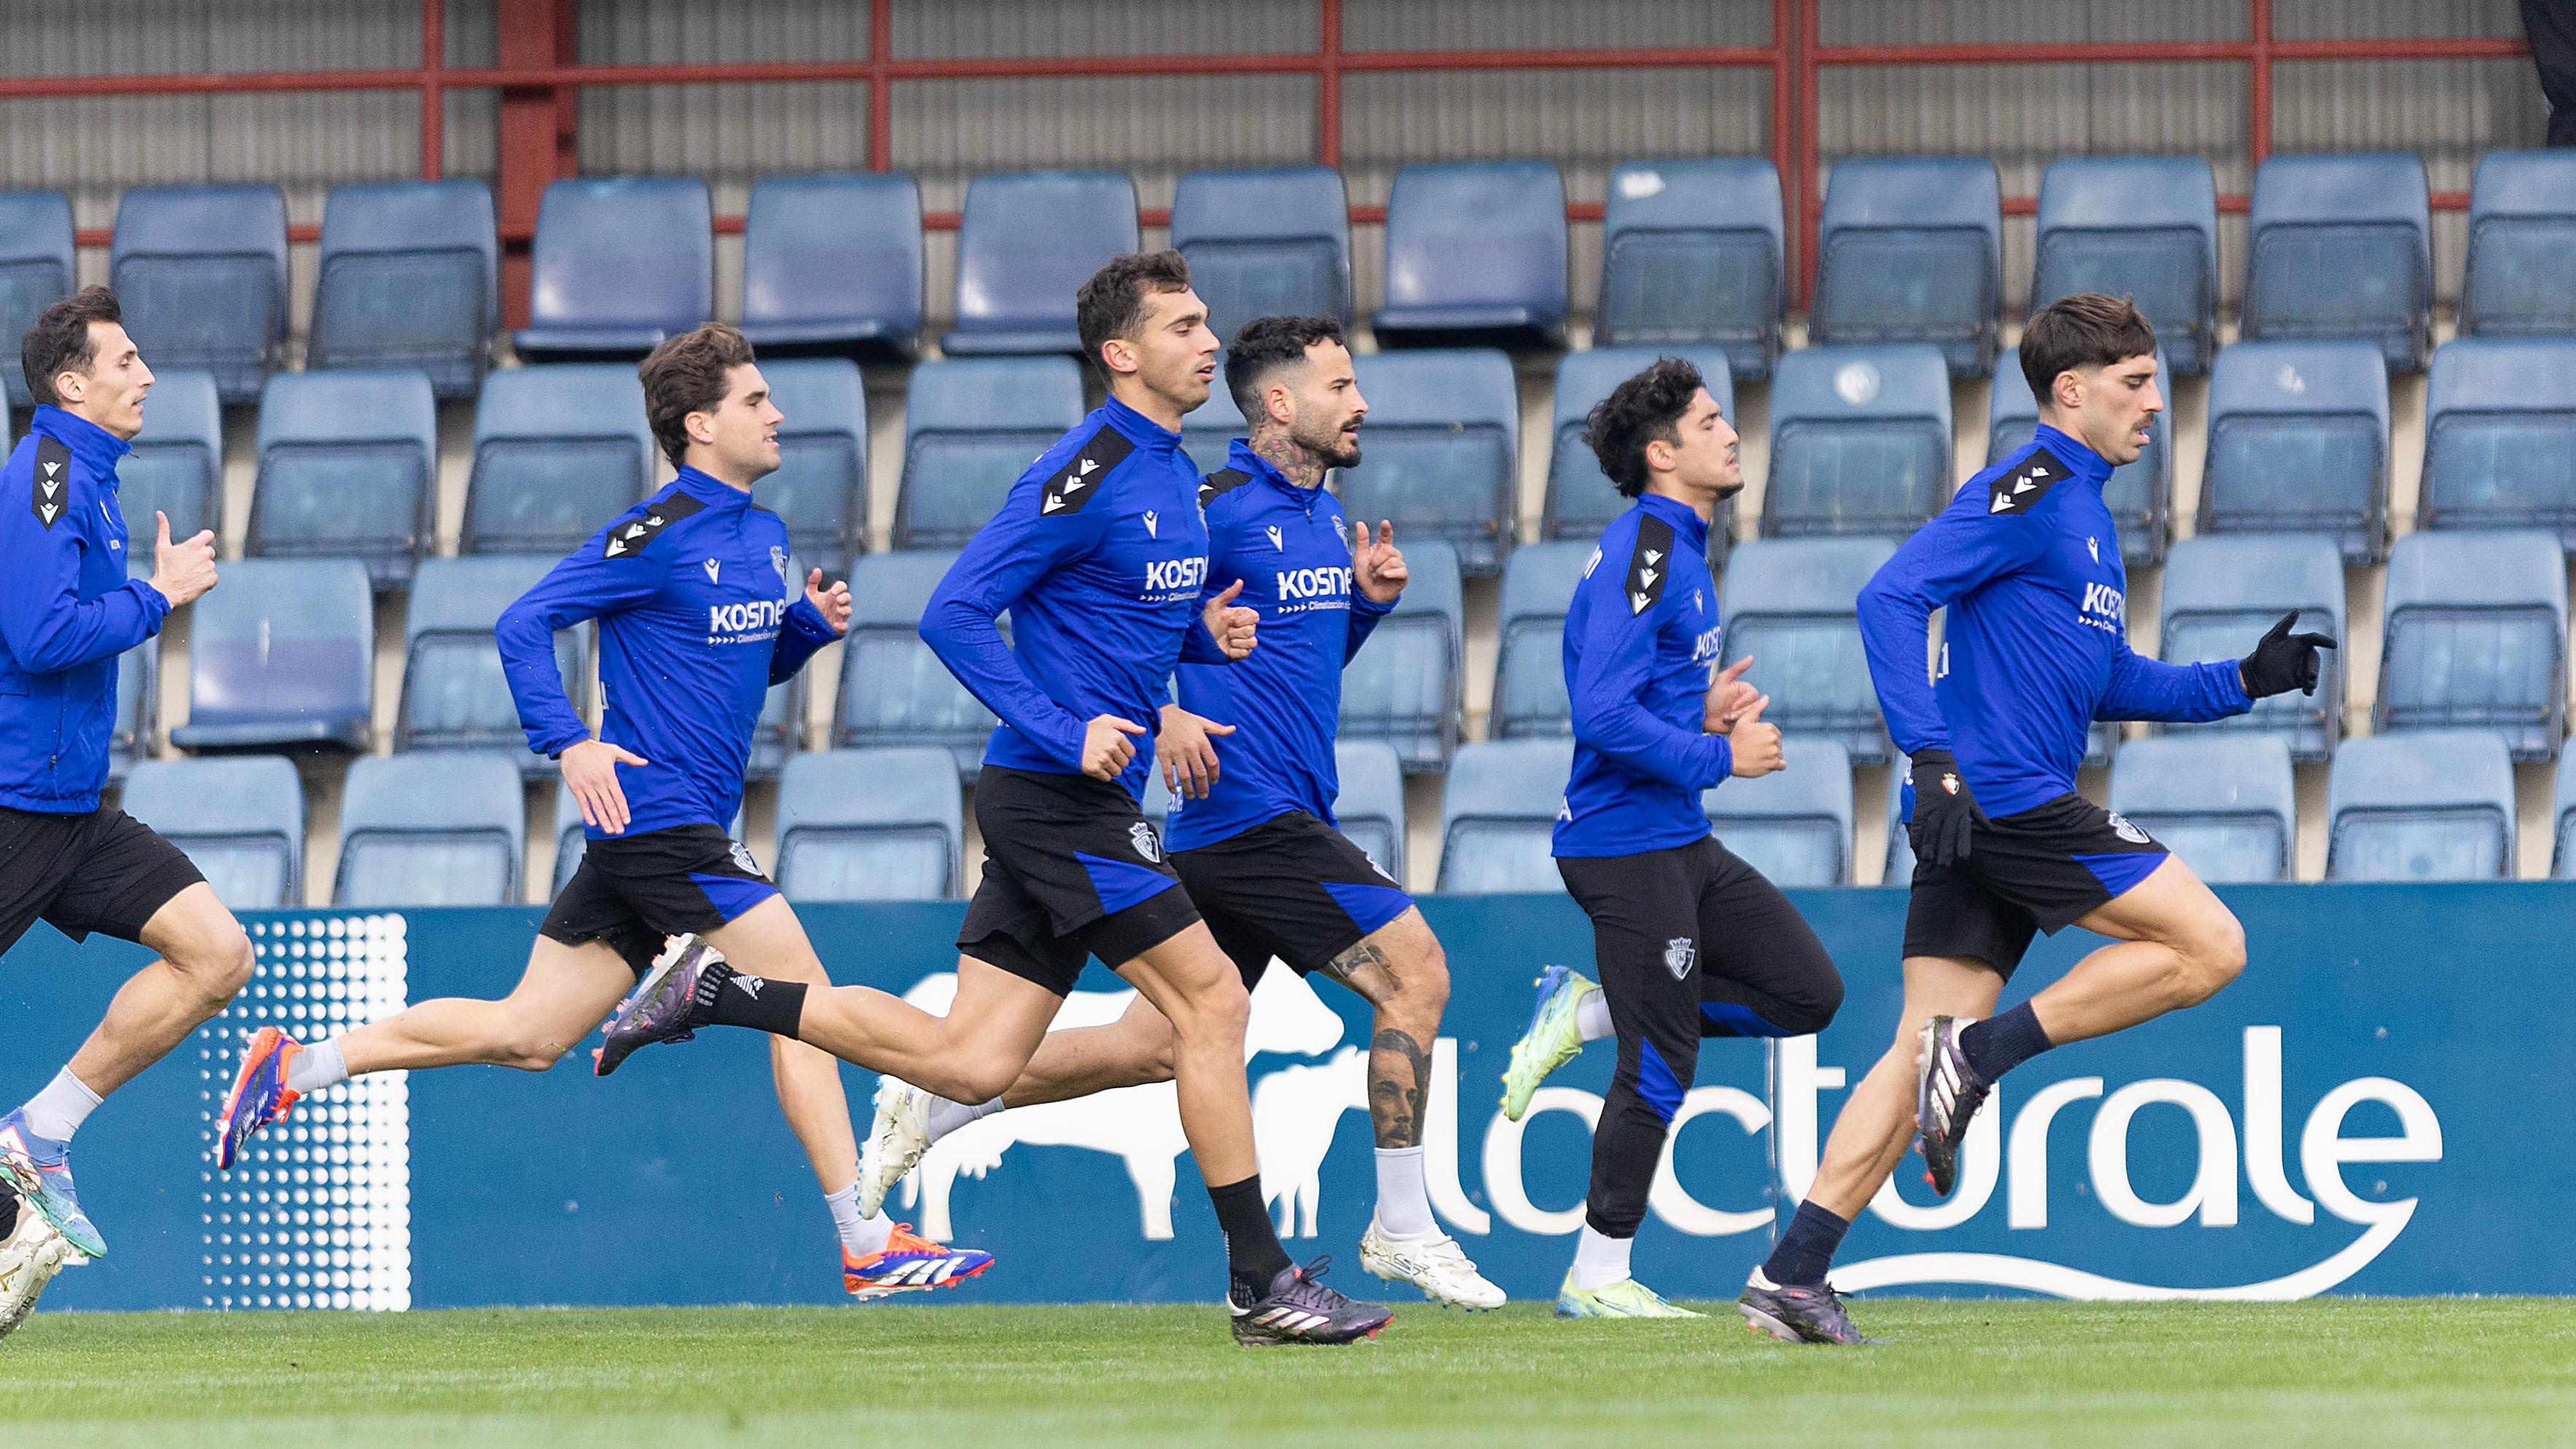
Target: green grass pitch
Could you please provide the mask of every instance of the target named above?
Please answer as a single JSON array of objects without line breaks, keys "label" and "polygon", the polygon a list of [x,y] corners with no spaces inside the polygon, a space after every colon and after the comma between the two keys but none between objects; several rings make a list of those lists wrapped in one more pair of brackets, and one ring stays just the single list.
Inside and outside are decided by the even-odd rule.
[{"label": "green grass pitch", "polygon": [[1660,1446],[1698,1443],[1836,1445],[2467,1445],[2576,1444],[2576,1299],[2328,1300],[2290,1305],[2072,1305],[2032,1302],[1863,1301],[1861,1322],[1891,1342],[1859,1352],[1777,1346],[1744,1331],[1726,1304],[1704,1322],[1558,1323],[1537,1303],[1474,1317],[1413,1306],[1378,1342],[1341,1349],[1236,1349],[1215,1307],[1001,1307],[456,1311],[412,1314],[40,1315],[0,1348],[1,1442],[33,1446],[381,1444],[406,1446],[1013,1445],[1288,1443],[1319,1435],[1343,1444]]}]

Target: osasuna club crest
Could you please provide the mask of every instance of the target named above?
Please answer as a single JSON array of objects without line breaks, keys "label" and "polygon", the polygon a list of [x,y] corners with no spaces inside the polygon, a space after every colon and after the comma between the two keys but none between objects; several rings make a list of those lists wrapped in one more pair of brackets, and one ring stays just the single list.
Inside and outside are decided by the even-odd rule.
[{"label": "osasuna club crest", "polygon": [[1663,955],[1664,964],[1676,980],[1686,979],[1695,961],[1695,941],[1687,936],[1669,939]]},{"label": "osasuna club crest", "polygon": [[1138,854],[1148,862],[1159,863],[1162,857],[1158,841],[1150,824],[1139,820],[1130,826],[1131,841]]},{"label": "osasuna club crest", "polygon": [[756,875],[761,873],[760,868],[745,843],[737,841],[732,843],[730,847],[731,860],[745,872]]},{"label": "osasuna club crest", "polygon": [[2108,821],[2118,838],[2133,844],[2144,845],[2152,843],[2150,837],[2144,830],[2116,812],[2107,812]]}]

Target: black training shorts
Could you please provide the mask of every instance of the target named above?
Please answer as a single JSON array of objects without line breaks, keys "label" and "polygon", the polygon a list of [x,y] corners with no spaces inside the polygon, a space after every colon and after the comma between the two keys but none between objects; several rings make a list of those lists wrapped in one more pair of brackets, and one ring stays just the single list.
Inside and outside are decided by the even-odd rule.
[{"label": "black training shorts", "polygon": [[672,935],[713,931],[779,892],[744,846],[713,823],[695,823],[629,835],[610,836],[586,842],[581,863],[555,900],[539,931],[542,936],[573,946],[600,939],[614,948],[640,976]]},{"label": "black training shorts", "polygon": [[164,904],[204,877],[179,848],[118,808],[67,814],[0,808],[0,952],[15,944],[39,918],[77,942],[95,932],[138,943],[145,924]]},{"label": "black training shorts", "polygon": [[1091,954],[1115,969],[1165,941],[1201,919],[1153,828],[1123,786],[1084,775],[1024,771],[986,764],[977,778],[974,806],[986,853],[982,877],[969,905],[957,942],[960,951],[1063,995],[1070,992]]},{"label": "black training shorts", "polygon": [[1973,830],[1969,856],[1948,868],[1916,863],[1904,937],[1903,954],[1983,960],[2009,980],[2036,932],[2053,934],[2134,887],[2164,862],[2166,848],[2128,820],[2070,792],[2015,814],[1993,818]]},{"label": "black training shorts", "polygon": [[1292,811],[1210,844],[1172,855],[1172,864],[1219,945],[1238,966],[1247,985],[1255,983],[1274,955],[1301,974],[1312,973],[1414,906],[1411,898],[1350,839],[1308,812]]}]

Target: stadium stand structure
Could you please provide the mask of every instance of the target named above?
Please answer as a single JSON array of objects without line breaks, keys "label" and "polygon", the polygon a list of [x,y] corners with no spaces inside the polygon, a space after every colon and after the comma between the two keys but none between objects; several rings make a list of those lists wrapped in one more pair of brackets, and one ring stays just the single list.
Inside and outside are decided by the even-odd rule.
[{"label": "stadium stand structure", "polygon": [[2449,727],[2493,729],[2518,761],[2555,758],[2565,732],[2567,687],[2565,657],[2568,612],[2565,565],[2557,535],[2535,531],[2445,532],[2409,534],[2391,550],[2383,594],[2381,673],[2372,717],[2374,734]]},{"label": "stadium stand structure", "polygon": [[167,514],[173,540],[184,539],[201,530],[223,531],[223,450],[220,400],[213,375],[199,370],[174,369],[159,371],[145,407],[142,426],[119,469],[119,502],[138,553],[149,553],[143,542],[154,538],[154,512]]},{"label": "stadium stand structure", "polygon": [[[75,228],[71,203],[61,192],[49,189],[0,190],[0,338],[22,338],[43,308],[72,291],[76,274]],[[0,411],[27,412],[34,403],[21,369],[0,356]]]},{"label": "stadium stand structure", "polygon": [[272,375],[263,395],[258,427],[258,471],[244,548],[249,556],[280,558],[353,558],[366,565],[372,587],[382,593],[408,587],[418,560],[434,546],[437,439],[436,405],[429,379],[418,371],[365,369]]},{"label": "stadium stand structure", "polygon": [[2224,884],[2289,880],[2295,858],[2297,812],[2290,749],[2279,735],[2240,734],[2138,739],[2123,746],[2111,766],[2108,806],[2159,840],[2206,882]]},{"label": "stadium stand structure", "polygon": [[1345,514],[1372,524],[1391,519],[1406,543],[1439,540],[1454,548],[1461,571],[1476,578],[1499,573],[1516,536],[1519,409],[1516,383],[1507,355],[1490,349],[1446,349],[1374,354],[1355,359],[1356,380],[1371,409],[1362,432],[1362,462],[1336,474]]},{"label": "stadium stand structure", "polygon": [[1382,346],[1554,348],[1563,345],[1568,311],[1566,206],[1563,180],[1553,162],[1534,160],[1417,163],[1400,168],[1391,184],[1385,232],[1385,305],[1373,316],[1375,335]]},{"label": "stadium stand structure", "polygon": [[1703,806],[1722,844],[1777,885],[1788,889],[1851,884],[1854,808],[1851,758],[1839,741],[1783,734],[1784,769],[1763,776],[1730,778],[1703,793]]},{"label": "stadium stand structure", "polygon": [[1595,348],[1714,348],[1727,358],[1731,377],[1752,381],[1769,377],[1780,352],[1785,311],[1783,202],[1778,169],[1766,158],[1709,157],[1627,162],[1612,171],[1607,187],[1594,338]]},{"label": "stadium stand structure", "polygon": [[2387,370],[2377,349],[2360,342],[2242,342],[2222,350],[2213,369],[2207,401],[2207,447],[2198,516],[2199,532],[2318,532],[2333,535],[2347,563],[2369,563],[2382,557],[2386,549],[2391,437]]},{"label": "stadium stand structure", "polygon": [[[528,749],[493,634],[500,614],[552,569],[552,561],[539,557],[499,555],[426,560],[415,578],[405,622],[404,660],[393,742],[395,752],[467,750],[514,752],[524,775],[551,775],[555,762]],[[557,664],[577,713],[588,694],[590,625],[557,633]]]},{"label": "stadium stand structure", "polygon": [[1737,548],[1725,573],[1721,612],[1726,628],[1725,663],[1752,655],[1755,671],[1748,675],[1773,700],[1764,718],[1799,739],[1830,739],[1843,747],[1850,762],[1880,764],[1893,755],[1870,676],[1857,622],[1856,601],[1859,590],[1896,549],[1893,539],[1756,539]]},{"label": "stadium stand structure", "polygon": [[193,604],[189,647],[190,719],[170,732],[173,743],[184,750],[335,750],[363,753],[370,743],[375,658],[371,588],[363,564],[347,559],[254,559],[224,565],[221,586]]},{"label": "stadium stand structure", "polygon": [[1338,735],[1345,741],[1379,740],[1394,747],[1407,773],[1436,772],[1446,768],[1458,744],[1464,650],[1464,609],[1457,557],[1447,544],[1434,540],[1403,545],[1411,578],[1395,606],[1344,670]]},{"label": "stadium stand structure", "polygon": [[224,903],[235,910],[284,908],[302,905],[302,866],[306,826],[305,802],[295,766],[279,756],[250,756],[219,759],[147,760],[137,764],[125,783],[120,807],[184,851]]},{"label": "stadium stand structure", "polygon": [[479,390],[490,362],[492,337],[500,321],[499,257],[491,190],[480,178],[441,179],[334,187],[326,202],[306,359],[308,369],[411,368],[424,373],[441,399],[469,398]]},{"label": "stadium stand structure", "polygon": [[2492,151],[2479,158],[2470,195],[2468,244],[2459,307],[2460,332],[2476,336],[2576,336],[2576,273],[2568,263],[2576,251],[2576,150]]},{"label": "stadium stand structure", "polygon": [[1329,316],[1347,322],[1351,319],[1348,202],[1340,170],[1319,165],[1191,172],[1178,179],[1171,208],[1170,245],[1188,260],[1194,289],[1209,307],[1209,323],[1222,343],[1229,344],[1242,324],[1256,317],[1274,315]]},{"label": "stadium stand structure", "polygon": [[1811,329],[1815,342],[1831,346],[1924,343],[1938,348],[1951,376],[1964,379],[1992,375],[1997,351],[2001,302],[2001,196],[1995,164],[1984,156],[1855,157],[1836,162],[1827,181]]},{"label": "stadium stand structure", "polygon": [[287,228],[284,196],[274,184],[132,187],[119,199],[108,281],[120,299],[127,331],[148,360],[162,367],[202,369],[212,374],[225,404],[247,404],[257,399],[270,371],[281,364],[289,321]]},{"label": "stadium stand structure", "polygon": [[1927,344],[1878,347],[1819,347],[1784,355],[1770,394],[1770,445],[1761,531],[1767,539],[1807,535],[1907,535],[1946,504],[1952,493],[1952,416],[1949,378],[1939,351]]},{"label": "stadium stand structure", "polygon": [[608,176],[558,179],[547,184],[541,201],[531,259],[529,325],[512,334],[513,349],[525,360],[566,362],[639,358],[668,337],[686,332],[713,315],[712,205],[704,182],[687,176]]},{"label": "stadium stand structure", "polygon": [[1068,357],[975,357],[927,362],[915,368],[909,380],[904,419],[905,453],[893,529],[897,549],[958,548],[998,510],[1013,483],[1032,461],[1085,416],[1081,367]]},{"label": "stadium stand structure", "polygon": [[844,642],[831,742],[835,750],[934,744],[950,751],[954,772],[971,782],[997,719],[948,671],[918,634],[918,624],[931,594],[957,558],[956,552],[915,550],[869,555],[856,561],[850,575],[853,612]]},{"label": "stadium stand structure", "polygon": [[1550,853],[1552,826],[1562,800],[1574,748],[1570,739],[1529,739],[1461,745],[1449,771],[1441,813],[1441,852],[1438,889],[1446,894],[1556,893],[1563,888]]},{"label": "stadium stand structure", "polygon": [[[2242,658],[2283,613],[2298,611],[2296,628],[2348,642],[2344,572],[2331,538],[2308,534],[2243,534],[2192,538],[2176,545],[2167,561],[2161,595],[2159,635],[2163,660],[2180,663]],[[2346,649],[2321,652],[2319,685],[2314,696],[2292,692],[2256,702],[2252,712],[2206,724],[2157,724],[2160,735],[2258,734],[2279,737],[2298,761],[2328,760],[2340,736]]]},{"label": "stadium stand structure", "polygon": [[924,255],[921,196],[915,179],[903,172],[839,173],[762,177],[750,190],[744,229],[740,328],[765,358],[819,353],[878,361],[910,361],[924,323]]},{"label": "stadium stand structure", "polygon": [[1407,823],[1401,762],[1392,746],[1380,741],[1344,740],[1337,742],[1335,755],[1339,789],[1333,808],[1339,827],[1382,871],[1399,882],[1405,881]]},{"label": "stadium stand structure", "polygon": [[[868,421],[862,376],[857,366],[843,357],[763,361],[761,371],[784,418],[778,429],[782,466],[755,485],[755,502],[777,513],[788,529],[791,553],[834,578],[845,577],[854,558],[865,551],[868,517]],[[802,573],[791,579],[792,592],[802,592]]]},{"label": "stadium stand structure", "polygon": [[1138,250],[1137,204],[1133,182],[1123,171],[1037,171],[979,174],[969,183],[959,232],[953,329],[942,338],[942,351],[951,356],[1044,353],[1080,354],[1074,303],[1078,287],[1112,256]]},{"label": "stadium stand structure", "polygon": [[2432,287],[2428,183],[2422,160],[2410,152],[2273,155],[2257,169],[2252,196],[2242,331],[2251,340],[2352,339],[2378,347],[2391,371],[2420,371],[2430,346]]},{"label": "stadium stand structure", "polygon": [[796,901],[925,900],[952,898],[963,894],[963,809],[958,782],[944,751],[921,746],[805,753],[791,761],[781,781],[776,880],[782,892]]},{"label": "stadium stand structure", "polygon": [[[2087,291],[2130,297],[2154,328],[2162,353],[2159,370],[2194,376],[2206,373],[2218,344],[2218,229],[2215,178],[2205,158],[2183,156],[2068,157],[2050,163],[2043,175],[2037,205],[2035,257],[2028,299],[2033,312],[2064,296]],[[2013,372],[2013,358],[2005,356],[1998,372]]]},{"label": "stadium stand structure", "polygon": [[[2416,524],[2425,529],[2542,528],[2556,532],[2570,552],[2576,552],[2576,339],[2467,338],[2445,343],[2434,353],[2426,399],[2425,449]],[[2576,269],[2576,249],[2570,249],[2568,261]]]},{"label": "stadium stand structure", "polygon": [[1502,580],[1496,669],[1488,734],[1497,739],[1531,735],[1558,736],[1571,734],[1570,702],[1562,664],[1563,624],[1575,590],[1598,546],[1588,541],[1569,540],[1524,546],[1513,553]]},{"label": "stadium stand structure", "polygon": [[563,556],[652,489],[658,452],[645,417],[642,387],[634,367],[615,363],[565,363],[507,369],[489,377],[477,404],[461,553],[527,553]]},{"label": "stadium stand structure", "polygon": [[2511,878],[2516,872],[2516,807],[2511,766],[2502,739],[2486,730],[2421,730],[2346,739],[2337,749],[2328,783],[2327,827],[2329,839],[2326,879],[2336,881],[2413,881]]},{"label": "stadium stand structure", "polygon": [[517,900],[524,852],[525,810],[517,762],[499,751],[362,757],[352,764],[341,801],[338,864],[332,903],[346,907],[469,905],[503,905]]}]

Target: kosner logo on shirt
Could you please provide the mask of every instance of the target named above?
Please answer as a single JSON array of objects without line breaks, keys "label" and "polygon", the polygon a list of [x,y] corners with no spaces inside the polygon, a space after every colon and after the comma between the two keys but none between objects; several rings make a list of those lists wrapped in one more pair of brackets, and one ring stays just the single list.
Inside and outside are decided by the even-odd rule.
[{"label": "kosner logo on shirt", "polygon": [[1166,602],[1185,593],[1194,596],[1201,587],[1205,577],[1207,562],[1203,555],[1175,559],[1147,561],[1142,602]]},{"label": "kosner logo on shirt", "polygon": [[1277,596],[1283,603],[1294,600],[1348,600],[1353,571],[1344,567],[1314,567],[1294,570],[1278,571],[1275,576]]}]

